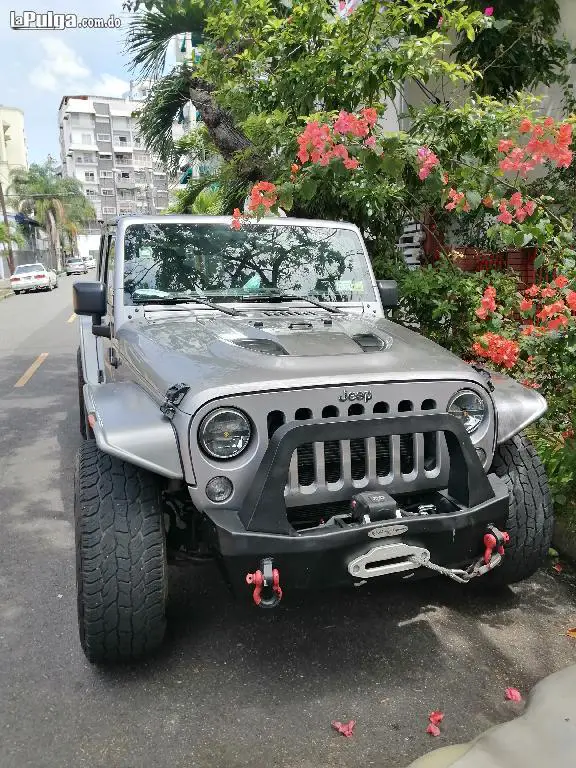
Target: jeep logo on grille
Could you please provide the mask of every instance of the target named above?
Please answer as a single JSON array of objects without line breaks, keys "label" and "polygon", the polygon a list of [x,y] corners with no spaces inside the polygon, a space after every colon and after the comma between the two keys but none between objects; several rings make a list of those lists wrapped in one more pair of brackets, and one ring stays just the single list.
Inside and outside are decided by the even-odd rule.
[{"label": "jeep logo on grille", "polygon": [[373,397],[371,390],[351,392],[345,390],[339,397],[339,401],[343,402],[350,401],[369,402]]}]

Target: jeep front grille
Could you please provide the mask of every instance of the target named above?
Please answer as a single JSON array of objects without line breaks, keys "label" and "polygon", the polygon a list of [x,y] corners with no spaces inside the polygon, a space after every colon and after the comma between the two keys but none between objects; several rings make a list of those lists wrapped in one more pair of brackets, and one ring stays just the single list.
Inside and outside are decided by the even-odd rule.
[{"label": "jeep front grille", "polygon": [[[295,450],[286,473],[284,494],[289,520],[298,528],[309,518],[328,519],[331,508],[345,509],[354,494],[364,490],[382,489],[396,497],[438,491],[446,487],[449,469],[449,457],[443,433],[409,434],[304,444]],[[380,382],[369,385],[350,384],[346,387],[318,387],[250,393],[221,398],[207,403],[197,412],[191,425],[191,440],[196,440],[197,431],[203,417],[216,406],[227,406],[242,409],[252,420],[257,438],[244,456],[226,463],[226,473],[234,485],[234,497],[221,508],[237,509],[253,482],[272,435],[285,423],[307,419],[321,420],[390,417],[433,412],[445,413],[451,397],[464,386],[479,389],[473,382],[445,381]],[[194,461],[199,506],[209,504],[203,493],[206,483],[223,469],[198,452]],[[489,463],[493,453],[494,429],[493,413],[491,409],[489,425],[477,444],[485,452]],[[350,400],[350,394],[361,394],[367,390],[373,395],[371,399]]]},{"label": "jeep front grille", "polygon": [[[308,502],[323,501],[327,494],[342,490],[397,485],[403,481],[407,490],[409,483],[439,475],[441,462],[441,436],[433,433],[324,442],[303,445],[294,452],[290,465],[285,491],[286,500],[288,508]],[[436,407],[435,401],[429,398],[416,403],[406,400],[400,401],[392,411],[389,403],[381,401],[372,404],[355,403],[340,409],[336,406],[326,406],[316,415],[311,408],[299,408],[291,419],[299,420],[345,416],[355,417],[387,415],[394,411],[399,415],[411,412],[424,412],[432,410]],[[268,412],[268,438],[287,420],[287,415],[280,411]]]}]

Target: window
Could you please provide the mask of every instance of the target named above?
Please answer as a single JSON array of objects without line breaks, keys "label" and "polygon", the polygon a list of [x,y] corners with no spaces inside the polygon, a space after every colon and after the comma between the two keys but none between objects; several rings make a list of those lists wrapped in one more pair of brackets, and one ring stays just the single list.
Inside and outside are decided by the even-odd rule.
[{"label": "window", "polygon": [[112,207],[104,207],[103,206],[102,211],[104,215],[111,215],[116,214],[116,208]]},{"label": "window", "polygon": [[87,171],[83,174],[85,175],[85,180],[88,181],[95,181],[95,173],[92,171]]},{"label": "window", "polygon": [[93,142],[93,138],[92,134],[88,133],[83,133],[82,132],[81,137],[82,144],[87,144],[91,145]]},{"label": "window", "polygon": [[97,134],[97,141],[108,142],[110,142],[111,138],[109,133],[99,133],[101,134]]},{"label": "window", "polygon": [[75,159],[76,164],[83,164],[83,156],[77,156]]},{"label": "window", "polygon": [[123,179],[130,179],[130,172],[121,172],[120,177]]},{"label": "window", "polygon": [[111,170],[100,170],[99,174],[101,179],[102,178],[113,178],[113,171]]},{"label": "window", "polygon": [[85,193],[87,197],[96,197],[98,196],[98,192],[96,190],[88,188],[89,189],[86,189]]},{"label": "window", "polygon": [[304,298],[310,296],[326,302],[366,302],[376,300],[361,240],[355,232],[337,226],[265,225],[231,232],[228,224],[170,223],[132,224],[126,229],[124,243],[124,283],[126,304],[131,304],[136,290],[169,290],[175,292],[202,290],[206,295],[230,301],[249,288],[262,297],[277,289]]},{"label": "window", "polygon": [[114,196],[114,190],[110,188],[102,188],[101,192],[103,196]]},{"label": "window", "polygon": [[97,123],[109,123],[109,118],[105,116],[98,115],[97,114],[95,119]]}]

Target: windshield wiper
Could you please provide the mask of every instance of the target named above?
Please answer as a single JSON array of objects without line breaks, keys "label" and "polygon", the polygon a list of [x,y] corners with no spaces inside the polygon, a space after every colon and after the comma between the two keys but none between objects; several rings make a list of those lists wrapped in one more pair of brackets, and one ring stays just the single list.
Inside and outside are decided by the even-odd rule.
[{"label": "windshield wiper", "polygon": [[341,309],[327,305],[308,297],[304,297],[275,290],[274,292],[264,293],[246,294],[236,297],[240,301],[288,301],[304,301],[314,306],[325,310],[332,313],[345,314]]},{"label": "windshield wiper", "polygon": [[150,296],[131,299],[136,304],[149,304],[172,305],[187,303],[198,304],[217,310],[232,316],[237,316],[243,314],[236,310],[222,306],[207,299],[200,298],[194,295],[182,294],[176,294],[169,296],[162,296],[156,297]]}]

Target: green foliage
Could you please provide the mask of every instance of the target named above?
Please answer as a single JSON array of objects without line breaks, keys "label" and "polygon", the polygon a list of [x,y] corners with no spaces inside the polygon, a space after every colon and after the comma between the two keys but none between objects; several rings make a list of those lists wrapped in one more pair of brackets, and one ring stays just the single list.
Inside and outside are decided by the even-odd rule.
[{"label": "green foliage", "polygon": [[20,231],[16,228],[4,225],[4,222],[0,222],[0,243],[7,245],[10,243],[22,248],[25,244],[25,239]]},{"label": "green foliage", "polygon": [[397,270],[395,276],[399,281],[401,301],[396,319],[403,324],[414,328],[460,357],[469,358],[472,346],[478,335],[484,328],[475,314],[484,292],[489,285],[495,286],[498,295],[505,304],[509,305],[516,300],[518,283],[516,275],[493,272],[483,272],[471,273],[460,270],[451,258],[442,257],[436,265],[430,265],[414,270]]},{"label": "green foliage", "polygon": [[[474,81],[473,86],[478,93],[506,99],[518,91],[531,89],[541,84],[548,85],[555,83],[565,86],[569,80],[570,64],[574,57],[574,52],[566,41],[557,36],[560,19],[560,12],[557,0],[490,0],[490,5],[494,7],[494,24],[471,40],[462,34],[456,50],[457,58],[461,63],[475,61],[480,74]],[[487,0],[473,0],[470,4],[480,10],[486,6]]]}]

